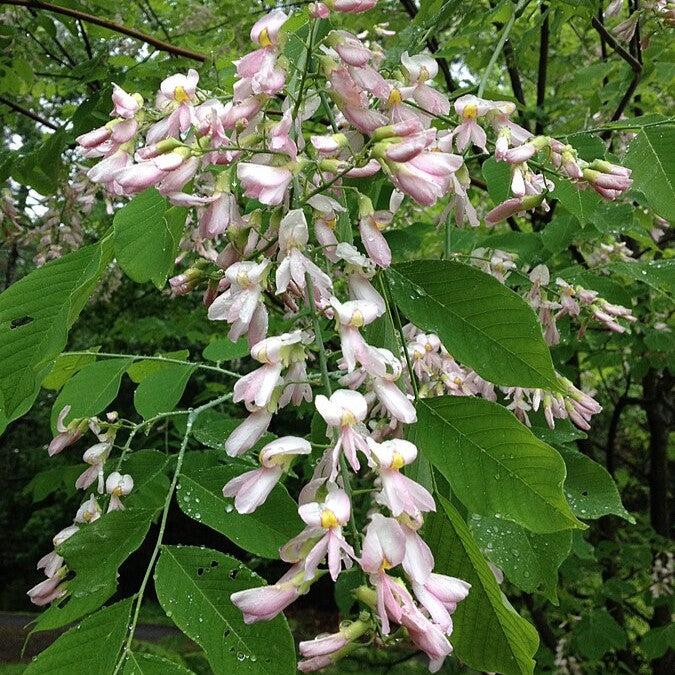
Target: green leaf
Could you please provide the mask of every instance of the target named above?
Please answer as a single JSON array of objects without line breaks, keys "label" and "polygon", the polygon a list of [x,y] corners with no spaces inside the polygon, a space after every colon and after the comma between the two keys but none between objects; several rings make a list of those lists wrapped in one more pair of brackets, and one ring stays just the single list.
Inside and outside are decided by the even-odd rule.
[{"label": "green leaf", "polygon": [[574,644],[579,653],[592,660],[601,659],[608,651],[625,647],[627,639],[625,631],[609,613],[605,608],[593,610],[584,616],[574,628],[573,636]]},{"label": "green leaf", "polygon": [[232,478],[251,468],[244,466],[219,466],[198,471],[186,471],[181,474],[180,484],[181,488],[177,493],[180,508],[190,517],[209,526],[227,537],[240,547],[255,555],[267,558],[279,558],[278,549],[289,540],[300,532],[302,525],[297,512],[297,504],[292,500],[283,486],[276,486],[266,501],[251,514],[240,515],[233,507],[232,500],[223,497],[222,488]]},{"label": "green leaf", "polygon": [[[164,453],[154,450],[139,450],[127,455],[119,472],[131,474],[134,481],[134,488],[130,495],[124,498],[124,506],[127,511],[133,509],[159,510],[163,506],[169,487],[169,480],[166,474],[166,469],[168,458]],[[116,469],[117,459],[112,459],[106,469],[111,471]]]},{"label": "green leaf", "polygon": [[43,195],[50,195],[56,193],[61,185],[67,177],[67,171],[61,157],[67,141],[65,132],[61,129],[46,137],[44,141],[33,150],[16,158],[12,167],[12,177],[20,184],[30,186]]},{"label": "green leaf", "polygon": [[580,228],[579,222],[574,216],[567,214],[556,214],[552,221],[546,225],[545,229],[541,232],[541,237],[545,248],[552,253],[557,253],[567,248],[569,244],[573,241],[579,232]]},{"label": "green leaf", "polygon": [[98,414],[114,401],[118,393],[122,377],[132,360],[128,358],[114,358],[101,360],[86,366],[71,378],[61,390],[52,408],[51,419],[52,431],[56,431],[57,418],[65,406],[70,405],[71,409],[65,419],[66,424],[74,419],[90,417]]},{"label": "green leaf", "polygon": [[136,196],[116,213],[113,221],[115,232],[115,255],[122,269],[134,281],[139,283],[151,281],[161,290],[174,264],[188,209],[171,206],[166,198],[162,197],[156,189],[151,188]]},{"label": "green leaf", "polygon": [[562,179],[555,180],[556,186],[552,194],[568,212],[575,216],[579,221],[582,227],[589,223],[594,213],[601,203],[601,197],[591,190],[581,190],[569,181]]},{"label": "green leaf", "polygon": [[675,623],[670,623],[669,625],[650,629],[642,638],[640,642],[640,648],[647,658],[649,660],[657,659],[664,655],[668,649],[675,649]]},{"label": "green leaf", "polygon": [[574,515],[566,501],[562,488],[565,477],[565,463],[555,450],[538,439],[504,407],[483,399],[445,396],[431,399],[420,399],[417,404],[418,422],[409,428],[408,437],[447,479],[455,495],[470,511],[486,516],[496,516],[515,522],[536,533],[544,533],[584,526]]},{"label": "green leaf", "polygon": [[518,615],[502,593],[493,573],[479,549],[466,524],[451,503],[438,495],[437,500],[443,511],[427,515],[424,528],[425,539],[431,548],[435,558],[435,571],[463,579],[471,584],[471,589],[466,599],[459,604],[453,616],[454,628],[452,639],[455,655],[474,669],[481,671],[498,672],[507,675],[524,675],[533,673],[535,664],[533,657],[538,647],[538,636],[536,631],[528,622]]},{"label": "green leaf", "polygon": [[127,373],[133,382],[139,384],[145,379],[151,375],[173,364],[168,361],[164,361],[163,358],[169,359],[173,359],[185,361],[189,359],[189,350],[177,350],[179,351],[166,352],[155,355],[162,358],[145,358],[134,361],[127,370]]},{"label": "green leaf", "polygon": [[83,464],[73,466],[71,465],[62,465],[37,473],[23,489],[22,494],[31,495],[34,503],[40,502],[50,495],[59,490],[65,488],[72,493],[74,489],[74,485],[78,477],[83,470]]},{"label": "green leaf", "polygon": [[230,600],[231,593],[262,585],[263,580],[235,559],[217,551],[194,547],[164,546],[157,564],[155,585],[159,602],[167,614],[184,633],[203,648],[214,673],[263,673],[294,674],[296,665],[293,640],[284,616],[279,616],[272,620],[248,625],[244,623],[241,612]]},{"label": "green leaf", "polygon": [[423,330],[437,333],[445,347],[464,365],[473,368],[479,375],[496,384],[555,389],[559,387],[549,351],[543,339],[540,324],[533,311],[522,298],[488,274],[469,266],[457,262],[424,260],[394,265],[386,272],[395,302],[410,321]]},{"label": "green leaf", "polygon": [[631,143],[624,159],[624,165],[632,170],[632,178],[634,182],[634,187],[642,192],[650,204],[659,215],[670,221],[675,220],[675,126],[659,126],[642,128]]},{"label": "green leaf", "polygon": [[134,406],[138,412],[145,420],[158,414],[174,410],[181,398],[188,382],[196,367],[177,364],[167,364],[167,366],[145,378],[138,387],[134,395]]},{"label": "green leaf", "polygon": [[119,653],[124,641],[131,612],[132,599],[130,598],[100,610],[88,617],[65,633],[46,649],[38,655],[36,659],[28,665],[24,672],[25,675],[35,675],[59,673],[85,673],[89,675],[109,675],[114,671]]},{"label": "green leaf", "polygon": [[609,264],[608,268],[614,273],[625,275],[648,286],[652,290],[666,297],[671,297],[675,296],[675,260],[671,259],[648,261],[634,261],[628,262],[620,261],[614,262]]},{"label": "green leaf", "polygon": [[565,493],[575,515],[583,519],[594,519],[610,514],[614,514],[634,524],[636,520],[625,510],[615,483],[610,474],[600,465],[582,453],[566,448],[561,448],[560,451],[567,467],[567,476],[564,487]]},{"label": "green leaf", "polygon": [[510,189],[512,178],[511,166],[506,162],[498,161],[491,157],[482,164],[482,174],[486,181],[488,193],[494,203],[498,204],[508,199],[511,195]]},{"label": "green leaf", "polygon": [[547,599],[557,604],[558,568],[570,553],[572,541],[572,531],[565,531],[546,534],[534,534],[515,524],[501,519],[473,515],[470,523],[471,529],[480,548],[505,574],[510,581],[523,591],[532,593],[540,589]]},{"label": "green leaf", "polygon": [[69,594],[64,600],[53,604],[39,616],[34,630],[40,631],[61,627],[97,609],[116,592],[118,569],[127,557],[142,544],[156,510],[139,509],[116,511],[104,515],[94,522],[81,527],[79,531],[58,548],[58,552],[63,556],[69,569],[76,574],[68,583]]},{"label": "green leaf", "polygon": [[127,658],[122,673],[125,675],[192,675],[192,671],[175,662],[157,655],[141,653],[131,652]]},{"label": "green leaf", "polygon": [[249,352],[249,348],[246,339],[240,339],[236,343],[226,338],[219,338],[214,340],[205,347],[202,354],[205,359],[216,362],[228,361],[247,356]]},{"label": "green leaf", "polygon": [[79,372],[82,368],[96,360],[96,354],[62,354],[56,360],[51,370],[42,383],[42,387],[46,389],[59,390],[75,373]]},{"label": "green leaf", "polygon": [[37,395],[41,382],[50,370],[52,361],[59,355],[65,346],[69,329],[75,321],[112,256],[111,237],[106,237],[96,245],[88,246],[35,270],[0,294],[0,420],[4,417],[8,421],[18,418],[30,408]]}]

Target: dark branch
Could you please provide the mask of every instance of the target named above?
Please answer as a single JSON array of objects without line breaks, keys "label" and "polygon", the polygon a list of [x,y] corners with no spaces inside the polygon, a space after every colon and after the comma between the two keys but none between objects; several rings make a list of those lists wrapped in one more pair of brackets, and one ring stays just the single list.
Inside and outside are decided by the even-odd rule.
[{"label": "dark branch", "polygon": [[[642,63],[630,53],[621,45],[617,41],[599,20],[597,17],[593,17],[591,21],[592,25],[602,38],[622,59],[628,63],[633,71],[633,77],[625,93],[611,117],[611,121],[615,121],[619,119],[628,105],[640,81],[642,73]],[[605,140],[611,136],[611,131],[607,131],[600,135]]]},{"label": "dark branch", "polygon": [[93,53],[90,41],[84,25],[82,21],[78,19],[77,22],[79,30],[81,34],[84,45],[89,59],[92,60],[93,58]]},{"label": "dark branch", "polygon": [[[444,77],[448,90],[451,92],[457,90],[457,85],[451,75],[449,65],[446,59],[442,57],[434,57]],[[416,6],[412,0],[400,0],[401,4],[410,18],[414,18],[418,11]],[[432,37],[427,40],[427,46],[432,53],[436,53],[439,48],[439,44],[436,38]]]},{"label": "dark branch", "polygon": [[20,105],[15,103],[1,95],[0,96],[0,103],[1,103],[7,106],[11,109],[55,131],[59,129],[59,127],[50,121],[29,110]]},{"label": "dark branch", "polygon": [[549,11],[547,5],[541,4],[541,11],[543,15],[543,20],[540,32],[539,56],[537,86],[537,96],[536,100],[537,114],[535,129],[537,135],[542,134],[545,126],[544,111],[544,106],[546,95],[546,88],[548,57],[549,43]]},{"label": "dark branch", "polygon": [[195,60],[204,63],[207,59],[207,55],[167,43],[152,36],[103,18],[77,10],[37,0],[0,0],[0,5],[11,5],[48,11],[67,16],[100,26],[108,29],[143,41],[153,46],[158,50]]}]

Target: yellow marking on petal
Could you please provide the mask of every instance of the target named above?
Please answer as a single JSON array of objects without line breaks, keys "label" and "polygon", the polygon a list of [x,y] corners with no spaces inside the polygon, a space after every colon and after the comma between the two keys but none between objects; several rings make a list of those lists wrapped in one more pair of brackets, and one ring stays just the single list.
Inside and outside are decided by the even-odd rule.
[{"label": "yellow marking on petal", "polygon": [[465,119],[475,119],[478,115],[478,106],[475,104],[469,104],[464,107],[462,114]]},{"label": "yellow marking on petal", "polygon": [[241,271],[236,275],[236,280],[239,285],[243,287],[248,287],[251,283],[248,275],[245,271]]},{"label": "yellow marking on petal", "polygon": [[325,219],[324,222],[327,227],[332,230],[336,229],[337,219],[335,218],[331,218],[329,219]]},{"label": "yellow marking on petal", "polygon": [[180,85],[175,88],[174,95],[174,99],[180,103],[189,102],[190,98],[185,89]]},{"label": "yellow marking on petal", "polygon": [[400,91],[394,87],[391,92],[388,98],[388,105],[392,106],[401,104],[402,98]]},{"label": "yellow marking on petal", "polygon": [[395,470],[399,470],[405,465],[405,461],[402,455],[398,452],[394,452],[392,457],[392,461],[390,467],[390,468]]},{"label": "yellow marking on petal", "polygon": [[365,325],[365,321],[363,315],[360,310],[355,310],[348,324],[353,327],[359,328]]},{"label": "yellow marking on petal", "polygon": [[390,569],[394,567],[384,556],[382,562],[380,566],[380,571],[384,571]]},{"label": "yellow marking on petal", "polygon": [[341,426],[352,426],[356,424],[356,419],[352,412],[346,411],[342,414],[341,421]]},{"label": "yellow marking on petal", "polygon": [[264,28],[259,35],[258,41],[261,47],[267,47],[272,46],[272,42],[269,36],[268,28]]},{"label": "yellow marking on petal", "polygon": [[321,524],[322,528],[327,529],[331,529],[338,526],[339,524],[338,520],[333,511],[329,509],[324,509],[321,513]]}]

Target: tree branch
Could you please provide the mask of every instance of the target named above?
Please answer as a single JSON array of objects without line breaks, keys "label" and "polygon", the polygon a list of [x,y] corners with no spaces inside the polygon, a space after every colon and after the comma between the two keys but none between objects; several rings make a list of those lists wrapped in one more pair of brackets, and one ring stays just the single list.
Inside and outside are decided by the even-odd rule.
[{"label": "tree branch", "polygon": [[542,134],[544,129],[544,106],[546,94],[547,67],[548,61],[549,37],[549,9],[547,4],[541,4],[540,8],[543,15],[543,20],[540,32],[539,56],[537,86],[537,96],[536,100],[537,114],[535,129],[535,134],[538,135]]},{"label": "tree branch", "polygon": [[[506,66],[514,96],[523,109],[527,108],[524,92],[519,71],[517,67],[514,50],[509,39],[504,43],[503,53]],[[522,110],[518,111],[520,123],[527,131],[530,131],[529,121],[525,117]],[[503,26],[495,24],[498,30]]]},{"label": "tree branch", "polygon": [[11,109],[55,131],[59,129],[59,127],[50,121],[29,110],[20,105],[15,103],[1,95],[0,96],[0,103],[1,103],[7,106]]},{"label": "tree branch", "polygon": [[9,5],[20,6],[32,9],[44,10],[71,17],[106,28],[112,31],[126,35],[145,42],[153,46],[158,50],[195,60],[204,63],[208,57],[204,54],[170,44],[145,33],[88,13],[38,0],[0,0],[0,5]]},{"label": "tree branch", "polygon": [[[444,77],[448,90],[452,92],[457,89],[457,85],[452,77],[448,63],[446,59],[442,57],[434,57]],[[415,17],[418,11],[416,6],[412,0],[400,0],[401,4],[411,19]],[[439,44],[435,37],[430,37],[427,41],[427,46],[432,53],[438,52]]]},{"label": "tree branch", "polygon": [[[642,64],[617,41],[598,18],[594,16],[591,21],[592,25],[599,34],[604,40],[622,59],[628,63],[633,71],[633,77],[625,93],[612,116],[610,121],[615,121],[620,118],[631,99],[640,81],[642,73]],[[611,136],[611,131],[607,131],[600,135],[605,140]]]}]

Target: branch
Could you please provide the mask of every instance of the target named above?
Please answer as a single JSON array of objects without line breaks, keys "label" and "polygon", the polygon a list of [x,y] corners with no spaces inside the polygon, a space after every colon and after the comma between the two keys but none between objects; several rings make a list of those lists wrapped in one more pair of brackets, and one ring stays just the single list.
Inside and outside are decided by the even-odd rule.
[{"label": "branch", "polygon": [[0,96],[0,103],[1,103],[7,106],[11,109],[55,131],[59,129],[59,127],[50,121],[29,110],[20,105],[15,103],[1,95]]},{"label": "branch", "polygon": [[[452,92],[457,89],[457,85],[452,77],[448,63],[446,59],[442,57],[434,57],[444,77],[448,90]],[[400,0],[401,4],[411,19],[412,19],[416,16],[418,9],[412,0]],[[429,49],[433,54],[439,50],[439,44],[435,37],[430,37],[426,42]]]},{"label": "branch", "polygon": [[[615,121],[620,118],[631,99],[640,81],[642,73],[642,64],[622,46],[617,41],[614,37],[596,17],[592,17],[591,24],[609,46],[625,61],[629,64],[634,74],[632,79],[625,93],[612,116],[610,121]],[[612,133],[608,131],[600,135],[604,139],[608,139]]]},{"label": "branch", "polygon": [[535,128],[535,134],[538,135],[542,134],[544,130],[544,106],[546,94],[547,67],[548,61],[549,37],[549,14],[547,5],[541,4],[541,11],[544,16],[540,32],[539,58],[538,71],[536,104],[537,108],[537,116]]},{"label": "branch", "polygon": [[[525,110],[527,107],[524,92],[518,68],[517,68],[515,56],[510,40],[506,40],[503,49],[504,58],[513,92],[516,99]],[[530,131],[529,121],[525,118],[523,110],[518,111],[521,126]],[[494,24],[500,29],[501,25]]]},{"label": "branch", "polygon": [[68,16],[109,29],[109,30],[135,38],[153,46],[159,50],[204,63],[208,57],[204,54],[170,44],[145,33],[88,13],[38,0],[0,0],[0,5],[11,5],[48,11]]}]

